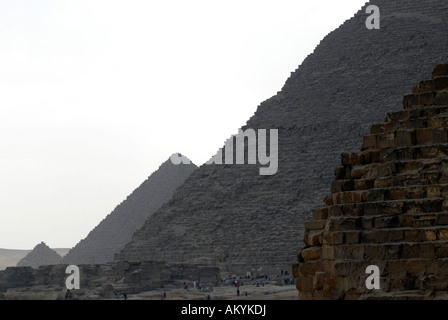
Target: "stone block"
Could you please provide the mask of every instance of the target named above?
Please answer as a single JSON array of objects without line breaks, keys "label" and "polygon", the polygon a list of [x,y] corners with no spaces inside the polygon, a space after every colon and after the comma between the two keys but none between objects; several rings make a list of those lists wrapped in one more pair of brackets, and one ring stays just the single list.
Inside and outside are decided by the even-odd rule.
[{"label": "stone block", "polygon": [[325,228],[326,220],[312,220],[310,221],[306,221],[305,224],[305,229],[306,231],[313,230],[321,230]]},{"label": "stone block", "polygon": [[426,197],[429,198],[439,198],[441,194],[441,190],[440,186],[428,186],[426,189]]},{"label": "stone block", "polygon": [[299,272],[299,264],[292,264],[292,274],[293,278],[298,279],[300,277]]},{"label": "stone block", "polygon": [[329,207],[328,212],[329,217],[332,217],[339,216],[343,215],[342,205],[333,205]]},{"label": "stone block", "polygon": [[320,259],[320,258],[322,254],[322,247],[309,247],[311,248],[304,249],[302,252],[302,256],[305,261],[315,260]]},{"label": "stone block", "polygon": [[362,179],[364,180],[355,180],[354,183],[354,190],[360,191],[362,190],[366,190],[370,189],[374,187],[374,181],[372,180]]},{"label": "stone block", "polygon": [[300,292],[311,293],[313,290],[313,277],[311,276],[305,276],[307,277],[303,277],[297,278],[296,282],[296,286],[299,291]]},{"label": "stone block", "polygon": [[376,148],[377,146],[376,141],[377,143],[377,139],[375,135],[367,135],[363,137],[363,142],[361,150],[371,149],[372,148]]},{"label": "stone block", "polygon": [[419,258],[426,258],[433,259],[435,256],[435,248],[433,243],[420,243],[419,246]]},{"label": "stone block", "polygon": [[421,81],[419,85],[415,86],[414,87],[412,91],[413,94],[425,93],[426,92],[431,92],[435,91],[434,81],[432,80],[428,80],[426,81]]},{"label": "stone block", "polygon": [[424,93],[418,94],[418,97],[419,105],[426,106],[431,106],[436,104],[436,94],[433,92],[426,92],[428,93]]},{"label": "stone block", "polygon": [[324,288],[324,284],[325,278],[327,274],[324,272],[316,272],[313,281],[313,286],[314,290],[321,290]]},{"label": "stone block", "polygon": [[343,232],[333,231],[324,231],[323,236],[323,240],[324,244],[336,245],[343,244],[344,242],[344,234]]},{"label": "stone block", "polygon": [[357,231],[348,231],[350,232],[345,232],[345,244],[356,244],[360,243],[360,238],[361,232]]},{"label": "stone block", "polygon": [[347,191],[351,191],[354,189],[354,185],[353,180],[334,180],[331,184],[331,192],[333,193],[337,193]]},{"label": "stone block", "polygon": [[381,260],[383,259],[385,254],[384,251],[384,247],[379,245],[373,244],[365,244],[364,247],[364,259],[369,260]]},{"label": "stone block", "polygon": [[391,133],[387,133],[379,135],[377,135],[377,144],[378,148],[386,149],[394,147],[395,134],[393,132]]},{"label": "stone block", "polygon": [[[371,126],[371,134],[374,135],[381,134],[386,132],[385,125],[385,123],[378,123],[380,124],[375,124]],[[375,143],[376,145],[376,140]]]},{"label": "stone block", "polygon": [[446,76],[444,77],[440,77],[436,79],[433,80],[434,87],[434,91],[448,91],[448,77]]},{"label": "stone block", "polygon": [[438,92],[435,97],[435,101],[434,104],[439,105],[448,105],[448,93],[442,92]]},{"label": "stone block", "polygon": [[420,104],[419,103],[418,94],[412,94],[404,96],[403,101],[403,106],[406,110],[407,109],[424,106]]},{"label": "stone block", "polygon": [[299,264],[299,275],[300,277],[313,276],[316,272],[320,272],[324,271],[324,269],[322,260],[315,260],[313,261],[309,261],[305,263],[301,264]]},{"label": "stone block", "polygon": [[337,180],[341,180],[350,179],[350,168],[343,167],[341,168],[335,168],[334,173],[335,171],[335,179]]},{"label": "stone block", "polygon": [[418,129],[416,132],[416,143],[420,145],[424,145],[427,144],[432,143],[434,139],[433,134],[433,129],[429,128],[430,129],[424,128],[422,129]]},{"label": "stone block", "polygon": [[350,173],[351,178],[355,179],[359,179],[365,176],[367,172],[366,167],[364,166],[357,166],[353,168],[352,169]]},{"label": "stone block", "polygon": [[437,238],[437,234],[435,232],[431,230],[427,230],[426,232],[425,230],[425,235],[426,241],[435,241]]},{"label": "stone block", "polygon": [[335,278],[326,278],[324,281],[324,291],[328,292],[333,290],[337,288],[336,287],[337,283]]},{"label": "stone block", "polygon": [[446,213],[440,213],[437,215],[436,224],[439,225],[448,225],[448,214]]},{"label": "stone block", "polygon": [[328,215],[328,207],[320,207],[322,208],[317,208],[313,209],[313,220],[323,220],[327,219]]},{"label": "stone block", "polygon": [[447,130],[445,129],[438,129],[433,131],[433,143],[436,144],[448,143],[448,137]]},{"label": "stone block", "polygon": [[432,74],[432,79],[435,79],[441,77],[448,77],[448,64],[440,64],[436,66]]},{"label": "stone block", "polygon": [[310,232],[306,232],[304,238],[304,243],[309,246],[316,246],[320,244],[320,239],[323,232],[324,231],[308,231]]},{"label": "stone block", "polygon": [[448,240],[448,229],[440,229],[438,233],[438,239],[441,240]]},{"label": "stone block", "polygon": [[427,127],[437,129],[443,128],[445,126],[445,122],[446,118],[438,117],[432,117],[427,120]]},{"label": "stone block", "polygon": [[335,259],[334,246],[332,245],[324,245],[322,248],[322,253],[321,258],[324,259],[329,260],[333,260]]},{"label": "stone block", "polygon": [[396,132],[394,142],[395,146],[399,147],[410,146],[414,144],[415,144],[415,132],[412,130],[400,130]]},{"label": "stone block", "polygon": [[405,230],[404,233],[404,240],[407,242],[417,242],[419,239],[419,231],[414,229],[415,230]]}]

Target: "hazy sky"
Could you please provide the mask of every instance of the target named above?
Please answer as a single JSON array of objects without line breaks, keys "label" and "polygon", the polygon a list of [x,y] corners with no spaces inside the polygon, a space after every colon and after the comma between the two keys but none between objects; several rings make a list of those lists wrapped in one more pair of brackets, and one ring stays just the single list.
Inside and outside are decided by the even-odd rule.
[{"label": "hazy sky", "polygon": [[52,247],[72,247],[79,241],[167,159],[173,152],[182,152],[198,165],[203,164],[252,116],[259,104],[280,90],[289,76],[315,48],[323,37],[355,14],[366,1],[362,0],[331,1],[269,0],[166,0],[162,1],[64,0],[0,0],[0,248],[30,249],[42,240]]}]

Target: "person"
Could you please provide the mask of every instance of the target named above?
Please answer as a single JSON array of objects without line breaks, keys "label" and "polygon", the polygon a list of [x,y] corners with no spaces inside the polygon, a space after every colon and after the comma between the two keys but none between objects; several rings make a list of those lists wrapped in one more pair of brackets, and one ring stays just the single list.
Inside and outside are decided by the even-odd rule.
[{"label": "person", "polygon": [[194,279],[193,286],[195,290],[196,288],[196,281]]},{"label": "person", "polygon": [[237,296],[240,296],[240,291],[238,287],[237,290]]},{"label": "person", "polygon": [[248,296],[248,292],[246,290],[245,294],[246,298]]},{"label": "person", "polygon": [[124,291],[123,296],[124,300],[127,300],[127,293],[125,292]]},{"label": "person", "polygon": [[166,292],[163,293],[163,298],[166,299]]},{"label": "person", "polygon": [[208,295],[207,298],[207,300],[210,300],[210,295]]},{"label": "person", "polygon": [[69,289],[66,291],[65,298],[65,299],[69,299],[71,295],[71,291]]}]

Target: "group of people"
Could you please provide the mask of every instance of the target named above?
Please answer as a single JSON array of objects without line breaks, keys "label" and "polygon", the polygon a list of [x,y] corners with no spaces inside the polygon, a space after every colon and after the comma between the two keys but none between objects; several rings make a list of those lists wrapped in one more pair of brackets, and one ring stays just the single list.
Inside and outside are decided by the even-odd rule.
[{"label": "group of people", "polygon": [[203,290],[203,289],[206,290],[207,288],[206,284],[202,285],[199,281],[197,284],[195,279],[194,281],[184,282],[184,289],[188,291],[189,287],[193,286],[194,289]]}]

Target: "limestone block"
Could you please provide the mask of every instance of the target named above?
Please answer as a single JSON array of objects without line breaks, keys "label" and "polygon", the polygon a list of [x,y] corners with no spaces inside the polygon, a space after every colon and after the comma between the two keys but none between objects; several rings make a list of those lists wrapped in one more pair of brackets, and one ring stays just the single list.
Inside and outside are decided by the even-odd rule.
[{"label": "limestone block", "polygon": [[375,135],[365,135],[363,139],[363,143],[361,149],[362,150],[370,149],[372,148],[376,148],[377,146],[377,140]]},{"label": "limestone block", "polygon": [[395,134],[392,132],[390,133],[386,133],[379,135],[377,135],[377,144],[378,148],[386,149],[394,147]]},{"label": "limestone block", "polygon": [[444,92],[440,92],[435,96],[435,100],[434,104],[439,105],[448,105],[448,93]]},{"label": "limestone block", "polygon": [[310,221],[306,221],[305,224],[305,229],[306,231],[313,230],[321,230],[325,228],[326,220],[312,220]]},{"label": "limestone block", "polygon": [[440,229],[438,235],[438,239],[441,240],[448,240],[448,228],[446,229]]},{"label": "limestone block", "polygon": [[305,276],[307,277],[303,277],[297,278],[296,282],[296,286],[300,293],[311,293],[313,290],[313,284],[314,280],[312,276]]},{"label": "limestone block", "polygon": [[413,130],[400,130],[396,132],[395,136],[394,145],[398,147],[409,146],[415,144],[415,131]]},{"label": "limestone block", "polygon": [[305,261],[315,260],[320,259],[320,258],[322,254],[322,247],[309,247],[311,248],[304,249],[302,252],[302,256]]},{"label": "limestone block", "polygon": [[447,77],[448,75],[448,64],[438,64],[435,68],[432,74],[432,79],[435,79],[441,77]]},{"label": "limestone block", "polygon": [[313,209],[313,220],[323,220],[327,219],[328,215],[328,207],[320,207],[322,208],[317,208]]},{"label": "limestone block", "polygon": [[313,281],[313,286],[314,290],[323,290],[324,286],[325,277],[327,276],[327,273],[323,272],[316,272]]},{"label": "limestone block", "polygon": [[307,261],[306,263],[300,263],[299,266],[299,277],[305,277],[310,275],[314,275],[315,273],[320,271],[324,271],[324,268],[322,260],[315,260],[311,261]]},{"label": "limestone block", "polygon": [[434,86],[434,91],[438,91],[436,92],[443,91],[447,91],[448,89],[448,77],[446,76],[444,77],[439,77],[433,80]]},{"label": "limestone block", "polygon": [[416,143],[422,145],[430,143],[434,140],[433,133],[433,129],[429,128],[428,129],[424,128],[426,129],[418,129],[416,132]]}]

